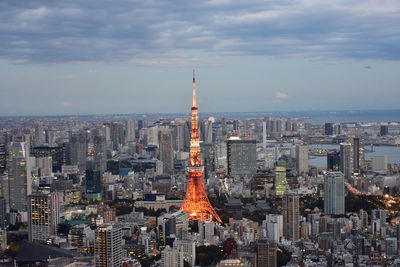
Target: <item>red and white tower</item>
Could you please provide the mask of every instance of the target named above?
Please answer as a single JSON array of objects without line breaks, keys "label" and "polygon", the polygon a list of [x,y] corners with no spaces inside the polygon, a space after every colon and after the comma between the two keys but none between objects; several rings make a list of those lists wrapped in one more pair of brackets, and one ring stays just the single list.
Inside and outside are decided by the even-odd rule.
[{"label": "red and white tower", "polygon": [[206,194],[203,175],[204,175],[204,167],[200,155],[199,125],[198,122],[198,109],[196,99],[196,88],[194,70],[193,72],[193,90],[191,114],[191,130],[190,153],[188,172],[188,180],[185,198],[180,210],[189,214],[189,219],[203,222],[206,221],[211,221],[215,218],[218,222],[222,222],[220,218],[213,208]]}]

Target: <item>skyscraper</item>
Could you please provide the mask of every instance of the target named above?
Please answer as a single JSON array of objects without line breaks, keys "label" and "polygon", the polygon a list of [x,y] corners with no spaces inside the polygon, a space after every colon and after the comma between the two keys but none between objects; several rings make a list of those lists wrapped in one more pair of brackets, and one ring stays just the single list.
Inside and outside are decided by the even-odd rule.
[{"label": "skyscraper", "polygon": [[86,192],[89,193],[94,194],[98,194],[102,192],[102,174],[98,168],[97,169],[96,164],[93,157],[88,157],[87,161],[87,165],[85,173],[85,182]]},{"label": "skyscraper", "polygon": [[276,267],[277,265],[277,245],[274,241],[270,240],[263,239],[259,239],[258,241],[257,239],[257,267]]},{"label": "skyscraper", "polygon": [[384,125],[380,125],[380,136],[384,136],[388,135],[389,131],[388,130],[388,125],[386,124],[382,124]]},{"label": "skyscraper", "polygon": [[284,237],[288,240],[295,241],[299,239],[300,216],[299,213],[299,197],[297,194],[289,193],[283,196],[283,206],[282,204],[283,210],[283,233]]},{"label": "skyscraper", "polygon": [[69,145],[70,163],[72,165],[77,165],[80,172],[84,172],[86,168],[86,159],[88,151],[88,147],[87,142],[86,135],[82,133],[78,133],[80,134],[75,134],[70,137]]},{"label": "skyscraper", "polygon": [[159,132],[159,151],[160,159],[163,164],[163,173],[166,174],[172,174],[174,169],[174,165],[173,148],[172,134],[171,130],[164,129],[160,131]]},{"label": "skyscraper", "polygon": [[28,212],[29,219],[28,223],[29,227],[29,240],[35,242],[45,242],[51,234],[51,199],[49,195],[45,194],[34,194],[29,197],[29,214]]},{"label": "skyscraper", "polygon": [[325,123],[324,132],[325,135],[333,135],[333,123]]},{"label": "skyscraper", "polygon": [[31,194],[31,181],[29,163],[29,145],[25,142],[11,142],[9,148],[9,153],[7,165],[8,175],[9,195],[9,199],[8,203],[11,210],[24,211],[28,210],[27,206],[28,200],[27,196]]},{"label": "skyscraper", "polygon": [[362,169],[364,165],[365,157],[364,149],[365,151],[364,144],[364,137],[362,136],[355,136],[350,139],[351,141],[353,152],[353,172],[355,172],[359,173]]},{"label": "skyscraper", "polygon": [[215,147],[213,144],[209,143],[201,143],[200,148],[201,146],[201,156],[203,160],[205,168],[205,177],[208,178],[210,174],[210,173],[215,171]]},{"label": "skyscraper", "polygon": [[35,146],[43,146],[45,144],[46,140],[45,132],[43,128],[43,125],[39,123],[38,122],[35,126],[35,140],[34,142]]},{"label": "skyscraper", "polygon": [[256,172],[257,168],[256,161],[257,157],[256,152],[256,140],[243,140],[237,137],[231,137],[227,142],[227,147],[228,175],[234,177],[252,177]]},{"label": "skyscraper", "polygon": [[295,153],[296,155],[296,165],[297,173],[301,174],[302,173],[308,173],[308,147],[305,145],[296,145]]},{"label": "skyscraper", "polygon": [[286,178],[286,169],[285,167],[277,166],[275,169],[275,195],[278,196],[283,196],[285,192],[288,188],[288,186]]},{"label": "skyscraper", "polygon": [[331,171],[339,171],[340,167],[340,152],[338,151],[329,151],[327,154],[327,169]]},{"label": "skyscraper", "polygon": [[126,126],[126,136],[127,142],[131,142],[135,141],[136,137],[136,121],[134,120],[128,120]]},{"label": "skyscraper", "polygon": [[106,170],[107,166],[107,149],[106,138],[102,136],[96,134],[93,138],[94,149],[94,153],[93,160],[94,158],[95,169],[99,171],[102,173]]},{"label": "skyscraper", "polygon": [[352,144],[350,143],[341,143],[340,146],[340,171],[343,173],[346,180],[350,178],[353,172],[353,153]]},{"label": "skyscraper", "polygon": [[95,267],[120,267],[122,264],[122,229],[111,225],[102,225],[97,228],[95,232]]},{"label": "skyscraper", "polygon": [[4,136],[0,136],[0,173],[4,172],[6,170],[7,156],[7,145],[6,138]]},{"label": "skyscraper", "polygon": [[342,172],[328,172],[324,178],[324,213],[329,214],[340,215],[345,213],[345,193],[344,180],[344,176]]}]

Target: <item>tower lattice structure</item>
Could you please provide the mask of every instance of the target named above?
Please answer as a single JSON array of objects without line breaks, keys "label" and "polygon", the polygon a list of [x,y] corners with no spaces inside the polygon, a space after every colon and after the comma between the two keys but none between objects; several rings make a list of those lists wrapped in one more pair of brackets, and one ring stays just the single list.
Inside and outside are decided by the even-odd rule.
[{"label": "tower lattice structure", "polygon": [[180,210],[189,214],[189,220],[194,220],[203,222],[206,221],[211,221],[215,218],[218,222],[222,222],[220,218],[212,206],[206,193],[203,175],[204,173],[204,167],[200,155],[199,125],[198,120],[198,109],[196,99],[196,84],[194,72],[193,73],[193,83],[192,85],[193,89],[191,115],[191,129],[190,152],[188,171],[188,180],[185,198]]}]

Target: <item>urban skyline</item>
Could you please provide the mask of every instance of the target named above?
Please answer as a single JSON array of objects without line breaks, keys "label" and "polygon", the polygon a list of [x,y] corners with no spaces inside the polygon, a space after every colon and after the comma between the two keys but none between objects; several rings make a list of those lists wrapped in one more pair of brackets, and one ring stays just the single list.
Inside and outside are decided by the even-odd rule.
[{"label": "urban skyline", "polygon": [[21,1],[3,0],[0,6],[0,266],[131,267],[267,267],[400,266],[400,76],[400,2],[396,0],[286,0],[202,0],[190,2],[180,0],[62,1]]}]

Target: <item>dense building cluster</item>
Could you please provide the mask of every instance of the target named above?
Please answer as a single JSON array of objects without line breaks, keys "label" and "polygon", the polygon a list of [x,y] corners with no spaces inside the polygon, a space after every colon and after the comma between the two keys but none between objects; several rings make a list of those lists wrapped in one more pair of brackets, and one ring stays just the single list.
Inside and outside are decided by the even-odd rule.
[{"label": "dense building cluster", "polygon": [[[1,266],[28,266],[38,264],[42,266],[240,266],[256,267],[295,266],[395,266],[400,263],[399,190],[399,165],[387,155],[374,155],[373,149],[381,144],[393,149],[400,142],[398,125],[394,123],[337,123],[311,124],[300,118],[274,118],[251,114],[247,118],[231,116],[219,117],[199,117],[200,152],[206,191],[211,204],[223,222],[191,220],[191,214],[181,211],[187,187],[191,140],[191,120],[183,115],[148,115],[137,115],[0,118],[0,244],[3,257]],[[314,159],[322,160],[325,166],[315,166]]]}]

